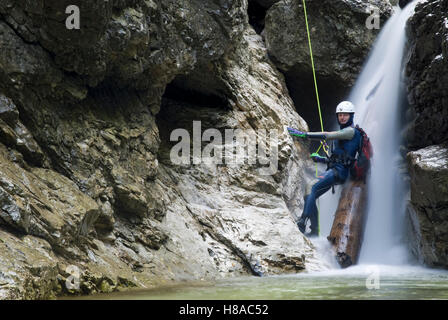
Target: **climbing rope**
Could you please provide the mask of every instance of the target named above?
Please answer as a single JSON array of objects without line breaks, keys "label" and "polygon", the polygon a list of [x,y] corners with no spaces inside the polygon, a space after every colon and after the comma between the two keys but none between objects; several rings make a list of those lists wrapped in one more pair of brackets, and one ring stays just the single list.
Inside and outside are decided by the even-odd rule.
[{"label": "climbing rope", "polygon": [[[321,127],[321,131],[324,132],[324,128],[323,123],[320,102],[318,88],[316,74],[314,61],[310,33],[308,20],[305,0],[302,0],[305,18],[305,22],[306,26],[308,41],[311,63],[313,74],[314,84],[316,96],[317,104]],[[321,141],[320,146],[314,154],[318,154],[321,148],[329,158],[329,148],[325,141]],[[317,206],[318,214],[317,218],[318,222],[318,235],[320,235],[320,221],[319,217],[320,213],[319,202]],[[318,168],[316,162],[315,167],[316,177],[318,177]]]},{"label": "climbing rope", "polygon": [[322,133],[324,130],[322,116],[321,111],[319,95],[316,76],[315,67],[312,48],[311,42],[311,38],[310,33],[308,21],[306,8],[306,4],[305,0],[301,0],[303,1],[303,5],[305,18],[306,30],[307,30],[308,42],[310,54],[311,63],[313,74],[314,83],[316,95],[318,109],[321,127]]}]

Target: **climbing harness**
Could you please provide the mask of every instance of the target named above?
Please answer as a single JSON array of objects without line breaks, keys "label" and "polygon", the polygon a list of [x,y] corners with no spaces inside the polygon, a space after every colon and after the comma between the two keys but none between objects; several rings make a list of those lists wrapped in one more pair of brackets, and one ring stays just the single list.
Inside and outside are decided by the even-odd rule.
[{"label": "climbing harness", "polygon": [[340,164],[346,167],[352,167],[356,159],[355,157],[352,157],[345,153],[341,154],[332,154],[330,158],[330,162],[328,163],[328,167],[331,168],[333,168],[335,164]]}]

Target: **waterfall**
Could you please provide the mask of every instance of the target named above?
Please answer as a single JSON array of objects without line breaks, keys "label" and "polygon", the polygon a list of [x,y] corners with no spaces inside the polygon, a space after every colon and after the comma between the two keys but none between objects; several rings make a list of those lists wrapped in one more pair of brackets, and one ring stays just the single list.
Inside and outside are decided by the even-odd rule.
[{"label": "waterfall", "polygon": [[364,67],[348,99],[355,104],[357,112],[354,120],[366,131],[370,138],[374,149],[374,154],[369,185],[369,198],[368,215],[363,245],[358,263],[397,264],[405,264],[408,259],[407,248],[403,240],[404,231],[405,203],[406,186],[400,174],[399,166],[402,160],[399,150],[401,136],[400,131],[400,107],[403,94],[402,64],[406,39],[405,29],[408,18],[413,14],[415,6],[420,1],[414,1],[402,10],[397,7],[395,13],[385,24],[376,41]]},{"label": "waterfall", "polygon": [[[407,21],[412,14],[417,3],[425,0],[416,0],[409,4],[403,10],[396,6],[394,15],[389,18],[378,36],[348,99],[354,103],[356,107],[355,122],[361,126],[370,137],[374,150],[374,154],[369,182],[369,197],[368,214],[364,238],[358,263],[367,265],[371,264],[382,265],[402,265],[408,263],[409,259],[408,249],[405,240],[405,213],[409,189],[400,173],[403,160],[399,152],[401,140],[401,117],[404,94],[404,83],[402,75],[403,59],[406,37],[405,29]],[[341,191],[339,186],[334,194],[328,192],[319,199],[321,236],[313,241],[321,254],[330,248],[327,244],[326,237],[330,232]]]}]

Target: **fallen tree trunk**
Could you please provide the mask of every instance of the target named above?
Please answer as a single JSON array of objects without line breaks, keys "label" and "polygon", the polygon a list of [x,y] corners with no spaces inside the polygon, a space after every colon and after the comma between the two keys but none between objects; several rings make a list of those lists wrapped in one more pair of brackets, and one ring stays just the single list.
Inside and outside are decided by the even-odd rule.
[{"label": "fallen tree trunk", "polygon": [[361,181],[349,181],[344,187],[342,191],[330,234],[327,238],[332,244],[335,252],[338,263],[344,268],[357,263],[358,258],[363,239],[365,223],[367,216],[367,185]]}]

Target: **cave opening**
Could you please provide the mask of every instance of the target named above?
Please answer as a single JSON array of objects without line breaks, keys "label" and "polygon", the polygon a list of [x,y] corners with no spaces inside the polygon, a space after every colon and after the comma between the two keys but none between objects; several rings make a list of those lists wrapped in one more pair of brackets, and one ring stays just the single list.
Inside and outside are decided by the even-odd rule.
[{"label": "cave opening", "polygon": [[[313,76],[311,72],[306,72],[294,69],[284,73],[285,77],[285,81],[290,95],[294,103],[297,112],[307,123],[311,132],[322,132],[317,102]],[[335,114],[335,110],[338,103],[348,98],[351,88],[338,83],[335,79],[326,77],[317,76],[317,80],[319,93],[319,97],[324,131],[328,131],[339,130]],[[315,151],[319,145],[319,142],[311,142],[310,150]]]},{"label": "cave opening", "polygon": [[264,28],[265,24],[265,19],[266,13],[268,9],[259,4],[258,2],[254,0],[250,0],[248,3],[248,10],[249,24],[253,27],[257,34],[261,34]]},{"label": "cave opening", "polygon": [[228,105],[227,101],[224,97],[214,94],[209,93],[205,93],[189,88],[184,88],[182,87],[174,81],[166,86],[164,94],[162,98],[162,106],[167,104],[168,101],[176,101],[182,104],[200,107],[203,107],[228,109]]},{"label": "cave opening", "polygon": [[[189,83],[188,88],[181,85],[178,79],[167,85],[162,100],[160,111],[156,117],[156,123],[159,129],[159,134],[161,141],[158,154],[158,158],[159,162],[168,166],[172,166],[170,158],[170,150],[180,141],[170,141],[171,133],[176,129],[185,129],[189,134],[191,140],[193,136],[193,132],[194,122],[200,122],[201,134],[206,130],[210,128],[214,128],[222,132],[229,127],[227,120],[228,113],[231,109],[225,96],[211,93],[210,92],[205,93],[194,89],[194,83]],[[210,143],[201,141],[201,148]]]},{"label": "cave opening", "polygon": [[[316,93],[312,76],[303,76],[298,77],[290,73],[286,73],[285,77],[288,90],[293,101],[300,116],[308,123],[310,131],[321,131],[321,127],[316,97]],[[346,99],[350,93],[350,88],[338,85],[333,79],[320,77],[318,80],[319,97],[324,129],[327,131],[333,130],[338,127],[335,115],[335,110],[338,103]]]}]

